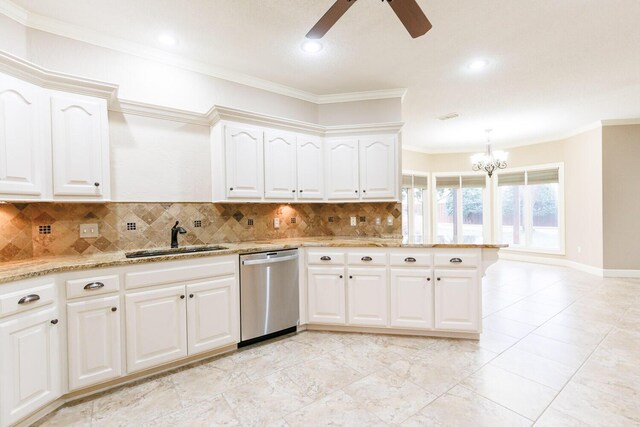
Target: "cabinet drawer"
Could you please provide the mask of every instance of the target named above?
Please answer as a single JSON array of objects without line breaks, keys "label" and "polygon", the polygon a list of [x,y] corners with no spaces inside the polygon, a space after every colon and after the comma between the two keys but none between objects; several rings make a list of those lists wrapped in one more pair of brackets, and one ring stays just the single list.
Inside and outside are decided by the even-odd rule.
[{"label": "cabinet drawer", "polygon": [[382,266],[386,265],[386,253],[373,253],[360,252],[356,253],[350,253],[347,255],[348,265],[369,265]]},{"label": "cabinet drawer", "polygon": [[116,275],[105,276],[70,280],[66,281],[66,290],[67,298],[70,299],[88,296],[104,294],[116,292],[119,290],[119,277]]},{"label": "cabinet drawer", "polygon": [[418,251],[413,252],[407,251],[408,252],[396,253],[390,253],[390,266],[405,266],[409,267],[414,266],[432,266],[432,254],[428,253],[421,253]]},{"label": "cabinet drawer", "polygon": [[438,267],[475,267],[479,266],[480,262],[480,258],[479,254],[466,252],[453,252],[451,253],[436,253],[434,256],[434,265]]},{"label": "cabinet drawer", "polygon": [[45,285],[27,289],[0,296],[0,317],[9,315],[30,309],[36,307],[43,306],[55,302],[55,283],[51,283]]},{"label": "cabinet drawer", "polygon": [[345,264],[345,253],[317,252],[308,252],[307,259],[309,264],[334,265],[341,265]]},{"label": "cabinet drawer", "polygon": [[238,261],[236,257],[227,260],[198,265],[190,265],[184,266],[176,265],[150,270],[126,273],[125,276],[126,289],[132,289],[171,283],[183,282],[200,279],[235,274]]}]

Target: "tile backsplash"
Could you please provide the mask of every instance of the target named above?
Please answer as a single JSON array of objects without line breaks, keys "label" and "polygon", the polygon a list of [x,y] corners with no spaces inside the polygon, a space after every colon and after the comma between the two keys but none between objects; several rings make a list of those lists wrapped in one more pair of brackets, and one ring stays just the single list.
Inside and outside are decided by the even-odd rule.
[{"label": "tile backsplash", "polygon": [[[308,204],[233,204],[191,203],[115,203],[93,204],[71,203],[0,203],[0,262],[51,255],[78,255],[169,246],[170,241],[170,229],[177,220],[188,232],[180,237],[181,245],[194,245],[298,237],[337,236],[385,237],[400,238],[402,234],[401,227],[401,204],[393,202],[383,203]],[[79,238],[80,224],[98,223],[99,238]],[[273,227],[274,218],[280,218],[279,229]],[[357,219],[356,226],[350,226],[350,219],[354,215]],[[387,225],[386,219],[393,216],[393,225]],[[376,218],[380,218],[380,224],[376,225]]]}]

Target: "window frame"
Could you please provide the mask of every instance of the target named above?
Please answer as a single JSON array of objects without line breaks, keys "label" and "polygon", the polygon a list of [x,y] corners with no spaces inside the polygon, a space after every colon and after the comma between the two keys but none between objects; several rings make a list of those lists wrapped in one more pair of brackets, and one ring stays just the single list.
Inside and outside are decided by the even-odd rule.
[{"label": "window frame", "polygon": [[493,220],[493,239],[497,242],[501,241],[502,237],[502,202],[498,185],[498,181],[497,177],[502,174],[507,174],[517,172],[525,172],[524,199],[524,212],[525,246],[531,242],[532,224],[532,210],[530,188],[528,184],[528,172],[558,168],[558,217],[559,249],[548,249],[536,248],[527,246],[517,247],[510,246],[502,249],[507,251],[556,255],[566,255],[566,250],[565,243],[566,239],[564,178],[564,162],[553,163],[505,169],[494,174],[495,179],[492,184],[493,202],[493,209],[494,213]]},{"label": "window frame", "polygon": [[[422,226],[424,231],[423,243],[429,243],[431,238],[430,219],[430,208],[432,180],[430,173],[426,172],[407,170],[403,170],[401,176],[401,182],[403,176],[422,177],[427,179],[427,188],[423,190],[423,222]],[[408,229],[408,239],[407,243],[416,243],[414,239],[415,218],[414,213],[414,201],[413,192],[416,188],[412,178],[412,183],[411,187],[405,187],[402,183],[400,190],[402,193],[402,189],[407,188],[410,190],[407,197],[409,221],[407,229]],[[403,236],[404,241],[405,236]]]},{"label": "window frame", "polygon": [[[483,225],[482,229],[483,241],[486,244],[491,241],[492,233],[491,234],[492,219],[491,212],[492,208],[491,203],[491,194],[492,190],[488,175],[482,171],[475,172],[471,171],[463,172],[435,172],[431,174],[432,177],[430,181],[432,206],[431,204],[431,236],[437,236],[437,220],[436,216],[437,210],[437,178],[455,177],[472,176],[479,176],[484,175],[485,179],[485,185],[483,193]],[[456,225],[458,230],[463,230],[463,209],[459,209],[456,218]],[[457,205],[462,207],[462,191],[456,191]],[[463,244],[463,233],[458,233],[457,240],[454,244]],[[459,186],[459,190],[463,189]]]}]

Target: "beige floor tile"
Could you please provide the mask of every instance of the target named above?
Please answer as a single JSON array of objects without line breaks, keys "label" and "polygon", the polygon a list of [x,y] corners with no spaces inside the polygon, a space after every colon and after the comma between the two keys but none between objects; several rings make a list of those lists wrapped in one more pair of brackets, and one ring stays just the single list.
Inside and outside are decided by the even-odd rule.
[{"label": "beige floor tile", "polygon": [[601,342],[605,335],[604,333],[598,333],[585,329],[579,329],[565,326],[560,324],[547,323],[535,330],[535,334],[567,343],[587,347],[594,349]]},{"label": "beige floor tile", "polygon": [[416,413],[427,404],[435,399],[436,395],[428,392],[409,381],[399,378],[392,372],[388,370],[383,370],[366,377],[344,388],[344,392],[356,401],[368,411],[374,414],[384,422],[396,424],[400,423]]},{"label": "beige floor tile", "polygon": [[611,394],[575,383],[571,381],[561,392],[550,407],[558,410],[588,425],[601,426],[636,426],[640,424],[640,411],[637,399],[630,399],[622,395]]},{"label": "beige floor tile", "polygon": [[180,398],[184,406],[189,406],[202,401],[208,400],[224,391],[250,382],[249,378],[239,369],[228,371],[219,369],[209,364],[204,364],[198,366],[181,370],[171,375],[170,378],[173,382]]},{"label": "beige floor tile", "polygon": [[364,374],[360,373],[349,367],[333,359],[321,357],[298,364],[291,368],[285,369],[284,371],[294,383],[300,387],[308,396],[315,400],[320,398],[362,378]]},{"label": "beige floor tile", "polygon": [[254,426],[278,420],[287,415],[313,402],[311,398],[284,373],[281,371],[248,384],[243,385],[224,392],[223,395],[242,425]]},{"label": "beige floor tile", "polygon": [[228,426],[240,426],[240,423],[223,397],[219,395],[206,401],[187,407],[144,424],[145,427],[176,427],[180,426],[189,427]]},{"label": "beige floor tile", "polygon": [[586,424],[583,422],[566,414],[563,412],[552,408],[548,408],[536,422],[535,425],[537,427],[584,427]]},{"label": "beige floor tile", "polygon": [[496,314],[501,317],[509,319],[518,321],[524,323],[535,326],[539,326],[541,325],[553,317],[553,315],[546,314],[523,310],[518,308],[508,307],[504,309],[497,312]]},{"label": "beige floor tile", "polygon": [[393,363],[406,357],[396,352],[387,351],[379,345],[369,341],[368,336],[363,341],[345,346],[344,348],[330,352],[327,356],[355,370],[360,373],[367,375],[387,367]]},{"label": "beige floor tile", "polygon": [[551,388],[496,367],[488,365],[463,381],[462,385],[471,389],[477,393],[531,420],[535,420],[553,399],[557,392]]},{"label": "beige floor tile", "polygon": [[404,426],[434,426],[465,427],[472,426],[501,427],[530,426],[533,422],[487,399],[462,386],[457,386],[437,399],[402,424]]},{"label": "beige floor tile", "polygon": [[489,330],[485,330],[481,335],[478,344],[479,346],[495,353],[500,353],[504,351],[516,343],[519,339],[507,335]]},{"label": "beige floor tile", "polygon": [[595,352],[582,367],[574,377],[572,381],[579,384],[615,395],[623,395],[640,402],[640,365],[623,362],[614,356],[609,355],[605,352]]},{"label": "beige floor tile", "polygon": [[548,323],[554,324],[558,324],[573,328],[582,329],[586,329],[591,332],[598,334],[605,335],[613,328],[614,323],[604,322],[587,318],[576,316],[565,310],[552,318]]},{"label": "beige floor tile", "polygon": [[343,391],[339,390],[285,417],[285,421],[292,427],[325,426],[363,426],[380,427],[388,425],[363,407]]},{"label": "beige floor tile", "polygon": [[91,421],[93,405],[93,400],[89,400],[65,406],[46,417],[38,423],[34,424],[37,426],[56,427],[82,427],[91,425]]},{"label": "beige floor tile", "polygon": [[541,336],[534,333],[526,337],[513,347],[560,363],[567,366],[572,369],[576,370],[589,356],[592,350],[588,347],[583,347],[565,343],[557,340]]},{"label": "beige floor tile", "polygon": [[484,318],[483,325],[484,330],[493,331],[516,338],[521,338],[527,335],[534,330],[536,326],[503,317],[497,314],[495,314],[488,317]]},{"label": "beige floor tile", "polygon": [[493,360],[490,364],[552,388],[559,391],[569,380],[576,370],[555,361],[515,348],[511,348]]}]

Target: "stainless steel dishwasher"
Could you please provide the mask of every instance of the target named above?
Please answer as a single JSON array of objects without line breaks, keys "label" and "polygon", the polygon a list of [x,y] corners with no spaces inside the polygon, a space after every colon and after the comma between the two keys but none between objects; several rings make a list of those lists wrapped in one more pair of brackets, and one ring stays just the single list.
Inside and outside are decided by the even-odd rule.
[{"label": "stainless steel dishwasher", "polygon": [[299,295],[298,250],[284,250],[244,255],[240,255],[241,341],[239,347],[279,335],[295,331],[299,321]]}]

